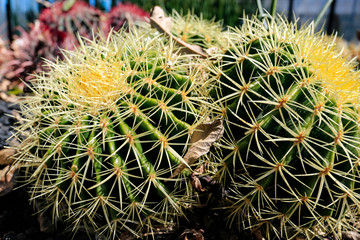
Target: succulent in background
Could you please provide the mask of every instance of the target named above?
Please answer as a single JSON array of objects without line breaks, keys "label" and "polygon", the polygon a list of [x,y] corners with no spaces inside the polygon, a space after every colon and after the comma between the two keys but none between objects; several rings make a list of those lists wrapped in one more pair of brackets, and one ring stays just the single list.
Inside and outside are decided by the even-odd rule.
[{"label": "succulent in background", "polygon": [[298,29],[295,23],[289,23],[281,18],[266,20],[266,27],[260,19],[245,19],[241,29],[236,29],[227,51],[222,57],[222,63],[212,67],[215,80],[218,85],[212,92],[213,99],[219,106],[225,117],[225,137],[221,145],[220,165],[215,177],[229,189],[229,201],[224,207],[229,210],[228,219],[231,225],[264,230],[267,238],[292,238],[299,234],[304,234],[309,239],[321,233],[339,236],[343,230],[351,229],[356,215],[360,209],[359,180],[359,166],[360,142],[359,121],[360,73],[354,69],[354,65],[341,57],[341,53],[334,50],[334,41],[329,41],[319,34],[315,34],[312,25]]},{"label": "succulent in background", "polygon": [[8,45],[8,43],[4,41],[4,40],[0,38],[0,75],[0,79],[2,79],[4,74],[3,71],[5,70],[1,69],[1,67],[4,63],[11,61],[12,59],[11,57],[12,53],[9,48]]},{"label": "succulent in background", "polygon": [[120,30],[123,26],[131,26],[135,25],[139,22],[148,22],[149,18],[149,13],[141,8],[135,4],[127,3],[121,3],[116,6],[112,8],[106,17],[106,22],[105,24],[108,29],[107,32],[112,28],[116,31]]},{"label": "succulent in background", "polygon": [[5,79],[17,82],[21,79],[26,81],[32,79],[34,73],[38,73],[45,70],[44,61],[43,59],[48,59],[50,60],[55,59],[60,52],[56,45],[51,40],[52,37],[50,32],[42,29],[39,21],[34,22],[36,23],[30,25],[30,31],[28,32],[22,29],[19,29],[21,35],[15,38],[11,44],[9,49],[5,47],[1,50],[5,52],[2,56],[6,60],[1,60],[0,69],[0,76]]},{"label": "succulent in background", "polygon": [[97,32],[103,28],[102,23],[103,14],[102,11],[91,6],[87,3],[81,0],[77,0],[72,4],[68,6],[65,1],[58,1],[53,3],[50,8],[43,9],[38,18],[41,23],[41,28],[51,32],[53,41],[60,47],[66,49],[71,49],[78,44],[77,34],[90,40]]},{"label": "succulent in background", "polygon": [[179,164],[184,161],[182,157],[186,150],[189,136],[206,117],[206,101],[200,92],[203,85],[202,77],[196,66],[196,59],[189,55],[179,55],[173,44],[160,41],[160,34],[156,37],[135,29],[128,34],[121,32],[111,36],[106,40],[89,40],[88,44],[81,42],[81,47],[74,52],[66,52],[66,61],[60,61],[51,65],[50,71],[37,76],[33,96],[21,106],[25,124],[18,129],[18,137],[24,134],[27,136],[20,145],[18,161],[27,168],[26,182],[30,182],[30,190],[31,198],[40,202],[43,210],[51,212],[54,220],[67,220],[75,231],[80,225],[93,229],[100,234],[108,234],[114,236],[120,231],[124,230],[136,233],[144,228],[151,229],[151,224],[171,225],[177,223],[177,218],[183,215],[183,208],[191,203],[190,194],[191,190],[187,185],[186,170],[173,179],[169,178]]},{"label": "succulent in background", "polygon": [[4,61],[0,66],[0,74],[3,78],[11,81],[28,80],[32,79],[34,74],[41,72],[47,69],[44,59],[52,61],[58,57],[62,59],[62,55],[60,48],[70,50],[79,44],[76,34],[91,39],[93,35],[96,35],[97,30],[101,30],[102,26],[101,21],[102,15],[101,11],[92,7],[88,4],[82,1],[77,1],[68,9],[64,9],[64,1],[60,1],[52,4],[50,8],[46,8],[41,12],[39,17],[34,24],[30,24],[30,32],[20,29],[20,35],[15,37],[15,40],[10,44],[10,48],[6,57],[9,61]]}]

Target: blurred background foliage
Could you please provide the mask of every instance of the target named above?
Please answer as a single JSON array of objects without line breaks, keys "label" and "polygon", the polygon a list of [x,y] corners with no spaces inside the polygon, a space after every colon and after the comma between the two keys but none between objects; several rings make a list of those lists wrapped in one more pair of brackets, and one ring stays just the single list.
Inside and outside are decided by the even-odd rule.
[{"label": "blurred background foliage", "polygon": [[[153,6],[158,5],[162,7],[167,13],[171,13],[172,9],[185,14],[189,11],[199,16],[201,15],[206,19],[210,19],[223,20],[224,24],[227,25],[234,26],[240,24],[239,18],[245,13],[250,14],[255,13],[257,7],[255,0],[172,0],[130,0],[126,1],[114,0],[84,0],[91,5],[102,10],[107,11],[121,2],[128,2],[136,4],[147,11],[149,11]],[[7,11],[10,11],[11,17],[11,28],[13,29],[17,26],[27,29],[29,22],[33,22],[47,3],[52,3],[56,0],[0,0],[0,32],[1,36],[7,35],[7,18],[6,20]]]},{"label": "blurred background foliage", "polygon": [[[201,14],[206,19],[224,20],[225,25],[235,26],[241,23],[239,19],[244,13],[251,14],[255,13],[257,8],[256,0],[161,0],[84,0],[91,5],[105,11],[110,11],[111,8],[121,2],[131,2],[148,11],[155,5],[159,5],[169,13],[174,9],[179,12],[186,13],[190,11],[197,15]],[[13,30],[16,26],[27,27],[29,22],[33,22],[45,6],[42,2],[52,3],[56,0],[0,0],[0,36],[6,37],[7,25],[6,15],[8,5],[10,5],[11,17],[11,27]],[[356,40],[356,35],[355,30],[360,29],[360,0],[334,0],[335,4],[332,22],[330,28],[339,32],[339,34],[348,40]],[[277,0],[277,12],[291,18],[295,15],[301,19],[301,23],[314,19],[326,2],[328,0]],[[323,23],[319,25],[324,25],[327,31],[328,25],[330,18],[330,11],[329,9]],[[271,0],[262,0],[264,8],[270,9]]]},{"label": "blurred background foliage", "polygon": [[131,2],[135,3],[142,7],[146,10],[150,10],[154,5],[158,5],[169,12],[173,9],[179,12],[183,12],[185,15],[189,10],[196,15],[200,16],[201,15],[206,19],[210,19],[214,18],[217,20],[223,20],[224,24],[231,26],[239,25],[240,21],[239,19],[245,11],[248,14],[252,14],[256,12],[257,7],[254,0],[180,0],[132,0]]},{"label": "blurred background foliage", "polygon": [[[131,22],[148,21],[149,11],[153,6],[158,5],[170,15],[174,9],[181,14],[191,13],[204,18],[223,22],[224,26],[236,26],[241,25],[241,18],[245,15],[251,15],[257,12],[258,6],[257,2],[261,2],[264,8],[270,12],[272,0],[132,0],[68,0],[64,1],[46,0],[0,0],[0,81],[5,79],[16,83],[18,79],[32,79],[31,73],[36,73],[44,70],[43,59],[54,59],[61,56],[59,49],[71,49],[78,45],[76,33],[91,39],[93,31],[107,34],[111,28],[118,29],[125,24],[131,26]],[[333,0],[317,30],[322,27],[325,32],[330,33],[337,32],[339,36],[343,36],[347,41],[357,42],[357,31],[360,27],[360,0]],[[319,13],[329,0],[277,0],[276,12],[283,15],[289,19],[299,18],[298,25],[309,22],[317,17]],[[344,54],[350,58],[355,57],[359,60],[360,52],[360,44],[349,45],[346,41],[339,39],[339,46],[344,49]],[[63,9],[62,3],[70,6],[67,11]]]},{"label": "blurred background foliage", "polygon": [[[169,13],[174,9],[179,12],[186,13],[190,11],[197,15],[201,15],[206,19],[224,20],[225,25],[235,26],[241,23],[239,19],[244,13],[251,14],[255,13],[257,8],[256,0],[159,0],[84,0],[91,5],[108,12],[114,6],[122,2],[131,2],[148,11],[155,5],[159,5]],[[28,23],[34,21],[45,6],[42,2],[52,3],[56,0],[0,0],[0,36],[7,39],[7,11],[10,11],[11,17],[11,29],[15,29],[17,25],[27,29]],[[360,0],[334,0],[336,3],[330,28],[339,32],[339,35],[348,40],[356,40],[356,35],[355,31],[360,28]],[[301,23],[314,19],[321,9],[327,0],[277,0],[277,12],[291,18],[295,15],[301,19]],[[324,25],[327,31],[330,18],[330,9],[324,18],[324,22],[319,25]],[[265,9],[270,9],[271,0],[261,0]]]}]

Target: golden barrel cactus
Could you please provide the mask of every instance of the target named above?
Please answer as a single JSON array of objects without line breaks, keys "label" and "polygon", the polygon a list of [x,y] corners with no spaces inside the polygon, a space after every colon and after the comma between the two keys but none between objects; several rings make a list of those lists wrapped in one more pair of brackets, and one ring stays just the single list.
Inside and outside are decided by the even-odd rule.
[{"label": "golden barrel cactus", "polygon": [[360,73],[354,68],[354,64],[341,57],[341,53],[335,51],[334,41],[330,41],[319,33],[315,33],[312,24],[297,29],[297,23],[289,23],[280,17],[263,22],[254,18],[244,20],[241,28],[235,29],[226,52],[222,57],[221,62],[211,67],[216,85],[212,91],[212,96],[225,118],[226,135],[221,144],[220,166],[215,177],[229,189],[229,201],[225,206],[229,211],[228,219],[230,224],[245,227],[265,229],[268,239],[272,236],[289,238],[301,233],[311,238],[321,232],[340,235],[342,230],[352,228],[351,223],[360,207],[359,182],[359,166],[360,142],[359,121]]}]

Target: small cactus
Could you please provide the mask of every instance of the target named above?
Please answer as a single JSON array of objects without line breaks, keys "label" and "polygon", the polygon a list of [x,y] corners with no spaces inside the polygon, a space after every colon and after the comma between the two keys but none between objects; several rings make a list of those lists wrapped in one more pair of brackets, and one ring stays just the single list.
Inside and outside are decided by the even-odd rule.
[{"label": "small cactus", "polygon": [[219,48],[224,41],[224,37],[223,24],[221,21],[215,22],[215,19],[210,20],[204,19],[189,12],[185,15],[178,14],[174,9],[171,16],[173,24],[171,28],[171,33],[183,41],[191,44],[198,45],[204,49],[215,48]]},{"label": "small cactus", "polygon": [[183,208],[191,202],[190,195],[191,188],[187,187],[186,170],[174,179],[169,178],[179,164],[184,161],[182,157],[186,152],[189,135],[206,117],[206,101],[201,95],[202,81],[200,72],[196,67],[197,58],[189,55],[180,55],[172,42],[166,43],[160,35],[154,37],[150,32],[134,30],[127,34],[121,31],[105,40],[89,41],[87,45],[82,41],[79,49],[74,52],[65,52],[66,60],[50,64],[50,72],[37,76],[33,96],[21,106],[25,124],[18,129],[18,137],[26,136],[22,141],[17,160],[28,169],[26,181],[30,181],[30,190],[31,198],[40,202],[43,210],[51,212],[54,220],[67,220],[75,230],[80,226],[86,226],[102,234],[115,235],[124,229],[135,234],[145,228],[150,228],[153,223],[165,225],[176,224],[178,216],[183,216]]},{"label": "small cactus", "polygon": [[354,64],[347,62],[334,48],[334,41],[329,41],[323,36],[315,33],[312,25],[296,29],[296,23],[289,23],[280,17],[265,22],[255,19],[245,19],[241,29],[234,29],[227,52],[222,57],[222,62],[214,65],[212,69],[217,86],[212,90],[211,95],[225,117],[225,136],[221,145],[220,165],[215,177],[229,189],[229,201],[224,207],[229,210],[228,219],[231,225],[265,230],[267,238],[290,238],[303,233],[308,239],[325,232],[340,236],[342,230],[350,229],[356,212],[360,211],[359,172],[360,134],[359,129],[359,107],[360,73],[354,69]]}]

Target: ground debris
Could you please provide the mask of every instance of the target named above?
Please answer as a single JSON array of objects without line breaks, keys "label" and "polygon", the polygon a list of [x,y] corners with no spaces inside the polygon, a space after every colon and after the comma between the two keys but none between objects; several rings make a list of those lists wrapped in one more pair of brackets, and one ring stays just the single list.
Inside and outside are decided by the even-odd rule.
[{"label": "ground debris", "polygon": [[16,167],[12,167],[9,165],[6,166],[6,167],[1,170],[0,171],[0,197],[5,195],[12,191],[13,188],[15,184]]},{"label": "ground debris", "polygon": [[181,235],[176,239],[179,240],[203,240],[205,239],[203,235],[204,231],[203,229],[196,230],[194,229],[185,229]]},{"label": "ground debris", "polygon": [[345,240],[360,240],[360,234],[358,232],[354,231],[347,231],[345,232],[346,231],[342,232],[342,239]]}]

